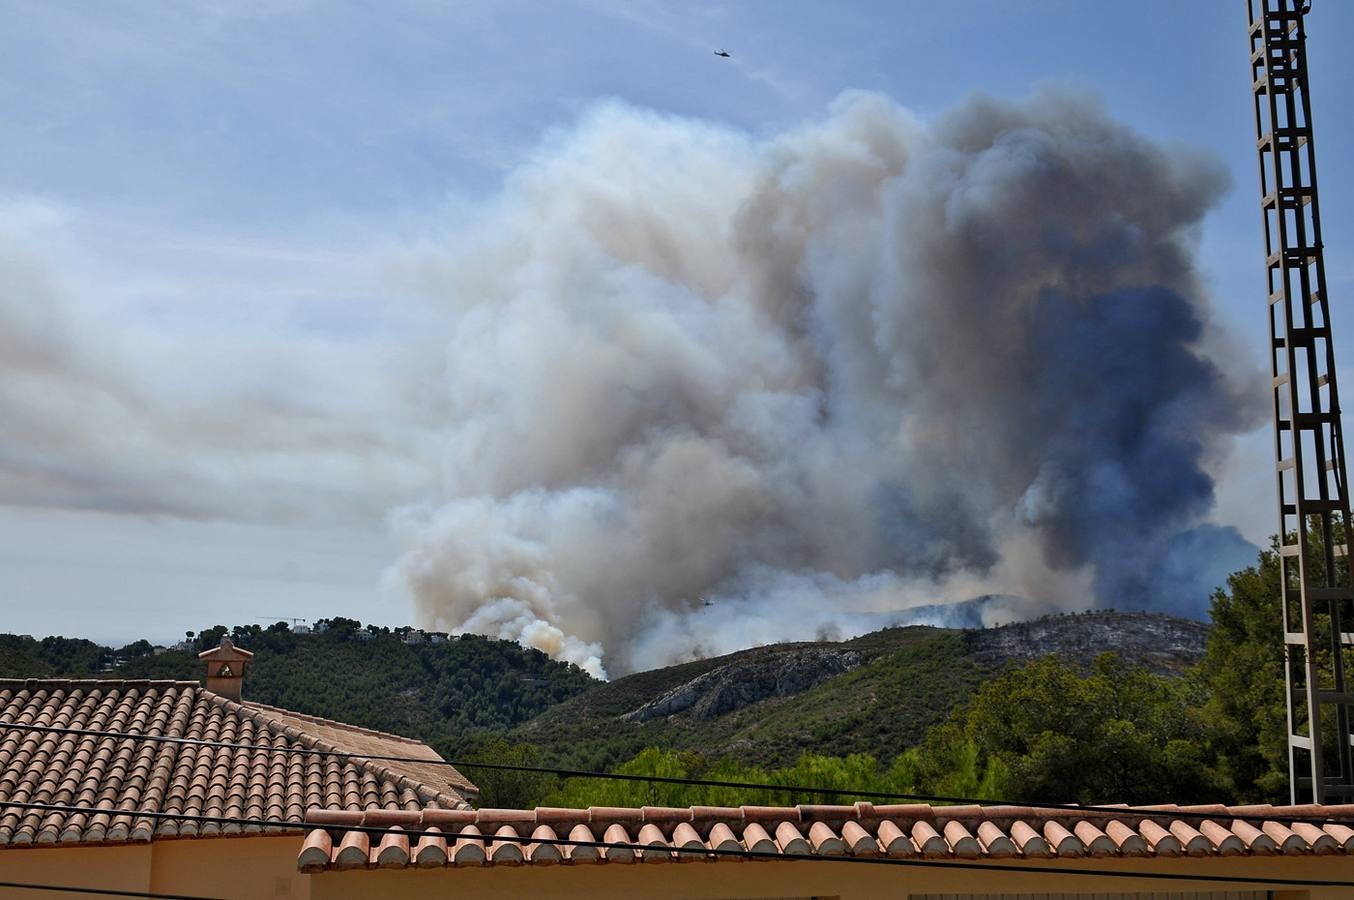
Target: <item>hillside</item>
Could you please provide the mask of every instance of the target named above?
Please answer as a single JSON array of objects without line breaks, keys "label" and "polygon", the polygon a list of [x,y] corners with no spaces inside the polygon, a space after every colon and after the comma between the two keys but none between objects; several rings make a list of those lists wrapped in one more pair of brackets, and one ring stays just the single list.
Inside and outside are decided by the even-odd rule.
[{"label": "hillside", "polygon": [[[1155,614],[1101,612],[1051,617],[989,629],[950,629],[922,626],[890,628],[846,641],[778,644],[636,674],[605,683],[516,643],[468,635],[439,642],[406,643],[407,629],[363,629],[352,620],[334,619],[323,633],[297,634],[282,625],[238,627],[232,631],[241,645],[257,653],[243,688],[247,699],[428,740],[448,756],[464,756],[494,737],[535,745],[547,761],[588,768],[609,768],[652,746],[734,757],[744,763],[785,766],[806,750],[838,756],[863,751],[883,760],[918,742],[929,728],[1007,664],[1056,654],[1084,667],[1105,650],[1162,674],[1178,674],[1201,657],[1209,625]],[[144,641],[115,650],[77,639],[0,635],[0,676],[53,675],[199,679],[202,673],[195,649],[214,645],[226,629],[218,626],[198,634],[192,650],[155,651]]]},{"label": "hillside", "polygon": [[1115,651],[1128,660],[1163,674],[1178,674],[1201,657],[1208,625],[1154,614],[1099,612],[1053,617],[991,629],[961,630],[916,626],[888,629],[844,642],[780,644],[627,676],[583,692],[510,731],[509,740],[535,744],[551,761],[591,768],[610,767],[649,746],[732,756],[744,763],[787,765],[804,750],[839,755],[863,751],[884,759],[919,741],[926,730],[1004,666],[1054,653],[1086,667],[1099,652]]},{"label": "hillside", "polygon": [[969,646],[976,657],[989,663],[1025,662],[1054,653],[1087,668],[1099,653],[1113,651],[1125,659],[1162,675],[1177,675],[1201,659],[1211,626],[1204,622],[1155,613],[1110,611],[1053,616],[986,629],[968,631]]},{"label": "hillside", "polygon": [[95,676],[114,658],[114,651],[90,641],[76,638],[48,637],[38,640],[26,635],[0,634],[0,677],[45,677],[54,675]]},{"label": "hillside", "polygon": [[[245,677],[244,696],[249,700],[427,740],[483,729],[509,728],[598,683],[577,667],[554,661],[541,652],[511,642],[466,635],[439,642],[405,643],[402,630],[362,629],[352,620],[335,619],[324,633],[296,634],[284,626],[240,626],[231,631],[238,643],[256,655]],[[68,675],[90,677],[202,679],[203,669],[195,651],[216,644],[226,629],[218,625],[199,634],[191,650],[155,650],[144,640],[116,650],[78,639],[0,635],[0,677]]]}]

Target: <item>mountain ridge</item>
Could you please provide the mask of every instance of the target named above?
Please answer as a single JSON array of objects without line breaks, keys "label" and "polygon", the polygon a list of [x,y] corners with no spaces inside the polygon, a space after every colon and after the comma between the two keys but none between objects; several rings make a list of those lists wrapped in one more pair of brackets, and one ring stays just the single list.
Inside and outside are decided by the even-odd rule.
[{"label": "mountain ridge", "polygon": [[892,627],[845,641],[779,643],[630,675],[591,687],[509,730],[508,739],[538,746],[547,760],[596,768],[613,765],[650,746],[732,756],[747,764],[786,765],[805,750],[839,755],[862,751],[884,759],[919,741],[927,728],[944,718],[982,682],[1006,666],[1053,654],[1086,669],[1098,654],[1110,651],[1157,674],[1178,676],[1202,657],[1209,624],[1156,613],[1095,611],[1087,613],[1058,615],[986,629],[952,629],[921,625]]},{"label": "mountain ridge", "polygon": [[[1113,652],[1158,674],[1178,676],[1202,657],[1209,624],[1155,613],[1101,611],[1050,616],[991,628],[964,629],[917,625],[891,627],[846,640],[770,644],[599,682],[577,669],[511,642],[472,636],[411,643],[411,629],[360,633],[359,623],[343,620],[323,634],[294,634],[284,627],[243,626],[231,632],[257,654],[244,688],[247,699],[429,741],[447,756],[465,756],[494,738],[536,746],[545,762],[596,769],[614,767],[649,746],[733,757],[750,765],[788,765],[804,751],[838,755],[861,752],[888,759],[917,742],[982,683],[1008,666],[1053,653],[1085,669],[1100,652]],[[0,635],[0,674],[200,679],[202,672],[193,649],[157,652],[144,642],[114,651],[83,640]],[[197,643],[214,642],[221,627],[200,634]]]}]

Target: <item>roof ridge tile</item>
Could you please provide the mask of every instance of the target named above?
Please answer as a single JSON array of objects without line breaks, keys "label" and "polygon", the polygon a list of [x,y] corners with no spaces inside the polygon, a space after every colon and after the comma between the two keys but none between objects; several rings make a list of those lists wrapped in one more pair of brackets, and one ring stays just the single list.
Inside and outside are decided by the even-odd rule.
[{"label": "roof ridge tile", "polygon": [[59,687],[69,687],[74,686],[83,688],[89,686],[114,687],[159,688],[176,687],[201,689],[201,682],[170,679],[116,679],[65,677],[49,678],[21,677],[0,677],[0,689],[18,687],[29,689],[42,686]]},{"label": "roof ridge tile", "polygon": [[[618,808],[451,811],[426,811],[422,816],[312,808],[305,813],[309,829],[297,865],[304,872],[348,867],[323,849],[348,846],[399,848],[385,857],[390,867],[477,865],[552,865],[562,861],[582,863],[720,859],[722,852],[752,852],[790,856],[884,855],[894,858],[1043,858],[1056,863],[1088,856],[1118,858],[1151,856],[1204,857],[1251,852],[1266,855],[1354,854],[1354,828],[1340,825],[1321,828],[1278,816],[1258,829],[1238,819],[1226,824],[1233,807],[1207,806],[1120,810],[1108,820],[1104,810],[1046,809],[1041,812],[1027,807],[969,807],[966,816],[925,815],[920,807],[873,807],[866,802],[852,807]],[[626,846],[548,849],[548,842],[566,832],[569,840],[596,841],[612,845],[643,844],[642,852]],[[1301,815],[1330,816],[1337,807],[1300,807]],[[409,853],[410,832],[430,830],[436,822],[436,836],[420,838]],[[353,830],[354,826],[377,824],[383,820],[396,826],[375,832]],[[1201,813],[1215,813],[1196,829],[1183,821]],[[974,820],[988,810],[1002,815]],[[359,867],[356,852],[351,867]]]},{"label": "roof ridge tile", "polygon": [[277,712],[292,718],[308,721],[317,724],[336,728],[359,734],[364,734],[394,740],[402,743],[420,747],[427,747],[425,743],[416,739],[405,736],[342,722],[322,717],[298,712],[253,701],[239,701],[241,705],[267,711]]}]

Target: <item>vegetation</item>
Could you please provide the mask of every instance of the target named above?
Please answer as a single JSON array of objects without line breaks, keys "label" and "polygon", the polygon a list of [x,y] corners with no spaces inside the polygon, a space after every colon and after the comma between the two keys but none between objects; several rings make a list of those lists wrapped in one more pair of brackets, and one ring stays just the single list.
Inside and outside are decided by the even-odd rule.
[{"label": "vegetation", "polygon": [[[1212,598],[1212,625],[1202,663],[1178,677],[1159,676],[1110,654],[1099,656],[1087,672],[1053,656],[1006,668],[986,680],[927,730],[923,739],[897,755],[857,752],[837,756],[805,751],[791,767],[766,768],[725,755],[712,759],[693,751],[653,745],[615,768],[622,773],[895,793],[1055,802],[1285,802],[1287,781],[1277,555],[1266,550],[1255,565],[1233,574]],[[853,798],[797,795],[787,790],[756,791],[592,779],[551,780],[538,775],[532,785],[519,784],[514,805],[727,805],[745,803],[843,802]],[[835,678],[789,703],[758,711],[764,723],[785,715],[792,728],[820,717],[817,700],[832,704],[856,729],[836,733],[820,746],[858,746],[869,717],[853,714],[851,683],[876,683],[881,671],[900,676],[890,686],[900,698],[919,685],[906,659],[917,653],[937,681],[952,673],[954,646],[943,631],[907,645],[854,672]],[[599,687],[541,718],[554,718],[565,708],[586,709],[604,690]],[[516,731],[531,734],[537,721]]]},{"label": "vegetation", "polygon": [[[861,752],[842,755],[802,753],[793,765],[774,769],[746,764],[728,755],[713,760],[695,752],[649,747],[615,769],[623,773],[779,785],[788,789],[766,791],[576,778],[557,783],[538,775],[532,784],[513,780],[510,795],[515,805],[693,805],[833,803],[865,798],[788,790],[792,786],[899,794],[1063,802],[1187,802],[1218,799],[1217,783],[1205,757],[1205,719],[1198,715],[1198,683],[1158,676],[1105,653],[1086,674],[1053,657],[1009,668],[984,684],[945,720],[930,728],[919,745],[887,758]],[[499,783],[481,784],[485,803],[500,803]],[[497,753],[535,751],[528,745],[501,748]]]},{"label": "vegetation", "polygon": [[228,632],[238,645],[257,654],[246,675],[245,698],[257,702],[436,742],[509,728],[598,683],[576,666],[554,661],[539,651],[510,642],[466,635],[439,642],[405,643],[411,629],[364,628],[353,619],[324,620],[324,631],[297,635],[282,622],[269,626],[215,626],[194,634],[189,649],[156,650],[145,640],[114,651],[88,641],[60,638],[33,639],[9,635],[0,636],[0,675],[34,677],[61,675],[200,680],[204,672],[196,652],[216,645]]},{"label": "vegetation", "polygon": [[114,652],[87,640],[54,636],[38,640],[26,635],[0,634],[0,677],[44,677],[58,674],[66,675],[95,676],[114,658]]},{"label": "vegetation", "polygon": [[[774,659],[784,645],[640,673],[607,683],[510,642],[467,635],[437,643],[405,642],[410,629],[364,628],[352,619],[330,619],[321,633],[298,635],[281,623],[265,628],[215,626],[193,635],[190,649],[159,651],[143,641],[114,650],[76,639],[0,635],[0,676],[97,675],[111,668],[117,677],[199,678],[198,650],[214,646],[225,633],[257,654],[245,691],[251,700],[425,739],[446,756],[464,760],[486,806],[660,805],[841,802],[852,798],[791,791],[793,785],[905,794],[1103,803],[1283,801],[1287,786],[1277,555],[1266,550],[1255,565],[1232,575],[1212,599],[1212,626],[1202,662],[1181,674],[1158,674],[1110,653],[1082,663],[1054,655],[1003,667],[975,653],[965,632],[923,627],[888,629],[833,646],[854,655],[855,667],[790,696],[769,696],[708,719],[676,714],[635,723],[621,717],[719,667]],[[473,762],[571,768],[774,785],[763,791],[557,777],[548,774],[476,768]]]},{"label": "vegetation", "polygon": [[[942,720],[996,669],[970,654],[962,632],[919,626],[887,629],[835,646],[862,655],[862,665],[793,696],[769,698],[705,721],[678,715],[639,723],[618,721],[618,717],[721,665],[775,653],[778,648],[760,648],[726,657],[640,673],[593,688],[506,733],[510,742],[535,745],[552,764],[595,770],[615,767],[651,746],[682,752],[706,752],[717,747],[744,765],[771,766],[792,764],[802,753],[865,754],[884,759],[921,740],[929,726]],[[445,748],[455,756],[475,748],[462,745]]]},{"label": "vegetation", "polygon": [[1279,603],[1279,561],[1276,551],[1262,551],[1257,565],[1230,575],[1226,589],[1215,592],[1211,606],[1212,630],[1205,655],[1197,674],[1207,688],[1203,714],[1208,727],[1207,754],[1222,796],[1244,803],[1286,800],[1288,777],[1281,614]]},{"label": "vegetation", "polygon": [[[471,761],[472,765],[466,766],[464,772],[480,790],[480,803],[481,807],[517,809],[535,807],[558,786],[558,779],[546,773],[493,768],[500,765],[531,767],[543,766],[543,762],[539,749],[529,744],[510,744],[500,737],[492,737],[482,742],[478,750],[462,758]],[[472,763],[488,763],[492,768],[479,768]]]},{"label": "vegetation", "polygon": [[1196,712],[1202,698],[1194,680],[1159,677],[1108,654],[1097,659],[1090,673],[1083,675],[1052,656],[1012,669],[985,683],[966,704],[941,725],[932,729],[914,755],[918,784],[938,793],[965,794],[953,780],[964,772],[957,762],[974,755],[974,765],[1000,793],[1028,800],[1097,803],[1153,803],[1167,796],[1174,802],[1217,799],[1218,792],[1204,760],[1205,722]]},{"label": "vegetation", "polygon": [[[678,753],[650,748],[617,769],[619,773],[784,786],[777,790],[754,790],[726,787],[637,782],[581,778],[569,779],[545,798],[547,805],[574,807],[593,805],[635,806],[640,805],[673,806],[703,805],[732,806],[743,804],[786,805],[797,803],[844,803],[863,798],[824,793],[833,790],[859,790],[867,792],[893,792],[913,790],[911,775],[902,765],[883,770],[868,753],[837,757],[805,753],[791,766],[772,770],[741,764],[729,757],[711,761],[695,753]],[[809,786],[820,790],[798,792],[789,788]]]}]

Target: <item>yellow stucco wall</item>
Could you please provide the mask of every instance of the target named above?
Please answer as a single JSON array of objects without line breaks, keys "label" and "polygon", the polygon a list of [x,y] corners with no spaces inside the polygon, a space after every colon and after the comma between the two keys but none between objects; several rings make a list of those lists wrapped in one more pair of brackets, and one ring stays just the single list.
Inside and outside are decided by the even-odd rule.
[{"label": "yellow stucco wall", "polygon": [[[148,889],[152,864],[150,844],[62,849],[0,849],[0,882],[16,882],[30,884],[48,884],[133,891]],[[36,898],[70,900],[74,894],[43,891],[21,891],[3,888],[5,896],[13,895],[17,900]]]},{"label": "yellow stucco wall", "polygon": [[[930,894],[1130,894],[1135,892],[1181,896],[1196,892],[1256,890],[1223,882],[1210,884],[1148,879],[1118,879],[1023,873],[1015,863],[998,872],[935,868],[892,867],[820,862],[738,862],[724,861],[656,864],[379,870],[328,872],[313,875],[312,900],[389,900],[393,898],[561,898],[654,898],[658,900],[740,900],[744,898],[830,898],[856,900]],[[1229,875],[1354,881],[1354,858],[1338,857],[1142,860],[1085,860],[1057,862],[1059,869],[1112,869],[1223,876]],[[1314,888],[1276,897],[1317,900],[1354,897],[1352,889]]]},{"label": "yellow stucco wall", "polygon": [[[159,840],[152,843],[81,847],[0,849],[0,881],[204,896],[244,900],[279,898],[286,900],[310,900],[311,879],[296,872],[296,858],[302,839],[296,834],[262,836]],[[22,891],[0,888],[0,896],[24,900],[35,898],[70,900],[75,894],[51,891]]]}]

